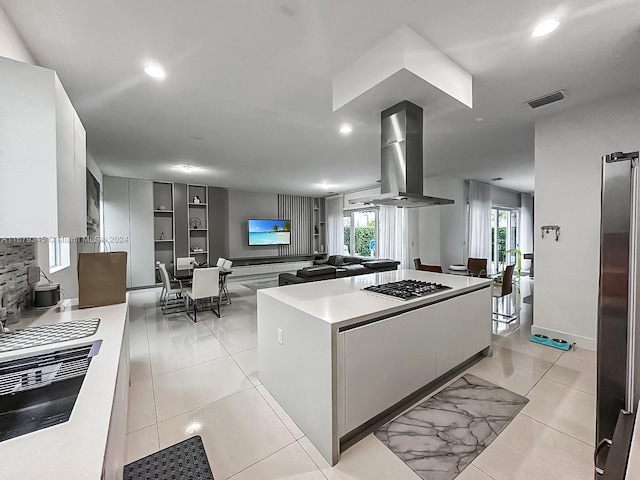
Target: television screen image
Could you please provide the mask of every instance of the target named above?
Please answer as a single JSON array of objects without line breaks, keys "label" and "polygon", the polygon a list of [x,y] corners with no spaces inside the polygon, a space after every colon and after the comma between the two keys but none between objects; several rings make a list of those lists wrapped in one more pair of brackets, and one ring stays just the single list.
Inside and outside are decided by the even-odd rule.
[{"label": "television screen image", "polygon": [[291,240],[291,224],[290,220],[274,219],[248,219],[249,243],[250,246],[268,245],[289,245]]}]

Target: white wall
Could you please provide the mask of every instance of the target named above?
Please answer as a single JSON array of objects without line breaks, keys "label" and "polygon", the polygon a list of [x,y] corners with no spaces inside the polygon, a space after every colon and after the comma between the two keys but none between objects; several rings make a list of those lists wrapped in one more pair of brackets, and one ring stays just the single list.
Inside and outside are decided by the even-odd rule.
[{"label": "white wall", "polygon": [[[537,122],[535,130],[535,181],[536,185],[534,234],[535,242],[535,259],[534,332],[556,334],[586,348],[595,348],[597,328],[597,308],[599,273],[599,249],[601,170],[601,156],[616,151],[638,150],[640,146],[640,91],[580,108],[564,114]],[[561,225],[561,235],[557,243],[552,235],[540,238],[540,226],[550,224]]]},{"label": "white wall", "polygon": [[35,61],[29,50],[19,34],[7,16],[5,12],[0,5],[0,56],[31,64],[35,64]]},{"label": "white wall", "polygon": [[420,257],[423,263],[441,265],[446,270],[450,264],[466,263],[466,229],[465,225],[466,211],[466,196],[464,180],[446,176],[425,177],[424,184],[424,194],[454,200],[455,204],[449,205],[420,208],[419,245]]}]

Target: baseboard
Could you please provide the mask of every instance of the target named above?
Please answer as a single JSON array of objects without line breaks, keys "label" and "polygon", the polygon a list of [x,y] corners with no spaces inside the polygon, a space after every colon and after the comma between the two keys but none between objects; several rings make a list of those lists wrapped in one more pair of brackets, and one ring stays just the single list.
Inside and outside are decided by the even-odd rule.
[{"label": "baseboard", "polygon": [[596,351],[597,344],[596,339],[593,339],[572,334],[565,332],[557,331],[536,326],[532,324],[531,331],[532,334],[540,334],[545,335],[551,338],[558,338],[563,339],[570,343],[575,343],[576,346],[587,350]]}]

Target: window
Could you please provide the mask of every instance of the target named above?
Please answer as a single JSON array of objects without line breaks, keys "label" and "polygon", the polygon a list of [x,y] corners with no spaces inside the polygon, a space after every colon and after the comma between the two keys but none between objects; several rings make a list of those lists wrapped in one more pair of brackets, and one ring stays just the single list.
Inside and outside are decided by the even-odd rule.
[{"label": "window", "polygon": [[70,242],[64,238],[49,238],[49,254],[50,274],[60,270],[61,270],[70,266]]},{"label": "window", "polygon": [[491,240],[492,244],[491,267],[491,273],[496,274],[502,272],[506,265],[516,264],[517,258],[515,253],[509,251],[514,250],[519,248],[519,211],[499,208],[492,208],[491,213]]},{"label": "window", "polygon": [[365,257],[376,257],[377,253],[378,221],[378,209],[364,209],[362,210],[353,210],[345,212],[344,221],[344,254],[349,255]]}]

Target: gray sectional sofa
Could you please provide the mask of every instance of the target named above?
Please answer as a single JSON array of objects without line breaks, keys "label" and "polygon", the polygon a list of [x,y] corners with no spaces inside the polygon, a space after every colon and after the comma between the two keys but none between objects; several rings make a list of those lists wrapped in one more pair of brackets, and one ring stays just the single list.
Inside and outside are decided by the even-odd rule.
[{"label": "gray sectional sofa", "polygon": [[335,255],[330,257],[325,261],[318,261],[314,262],[314,266],[304,268],[296,272],[296,274],[286,273],[279,274],[279,286],[354,276],[385,271],[397,270],[400,263],[399,261],[384,259],[368,259],[357,257]]}]

